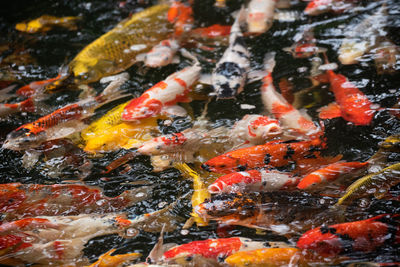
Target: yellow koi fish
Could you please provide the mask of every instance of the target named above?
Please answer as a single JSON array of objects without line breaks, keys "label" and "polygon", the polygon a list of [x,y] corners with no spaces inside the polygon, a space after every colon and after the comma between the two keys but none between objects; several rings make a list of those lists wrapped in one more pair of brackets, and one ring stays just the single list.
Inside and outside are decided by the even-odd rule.
[{"label": "yellow koi fish", "polygon": [[126,69],[135,63],[137,55],[147,52],[161,41],[167,38],[172,31],[172,25],[167,20],[167,12],[169,8],[169,4],[159,4],[146,9],[133,15],[128,19],[121,22],[111,30],[88,45],[70,62],[69,66],[70,70],[73,74],[76,83],[88,83],[98,81],[100,78],[117,73]]},{"label": "yellow koi fish", "polygon": [[134,253],[120,254],[112,256],[110,255],[117,249],[112,249],[100,256],[98,260],[87,267],[116,267],[121,266],[125,263],[132,261],[140,257],[142,255],[139,253]]},{"label": "yellow koi fish", "polygon": [[194,193],[193,193],[191,202],[192,202],[193,211],[191,214],[194,220],[198,226],[207,226],[208,222],[207,221],[202,219],[194,210],[199,204],[203,203],[206,199],[210,197],[210,193],[208,191],[207,187],[198,173],[192,169],[185,163],[177,163],[173,166],[176,168],[185,176],[187,177],[191,177],[193,180],[193,185]]},{"label": "yellow koi fish", "polygon": [[65,28],[69,30],[77,30],[76,22],[82,18],[78,17],[71,16],[63,17],[57,17],[48,15],[44,15],[28,22],[23,22],[16,24],[15,29],[22,32],[31,33],[45,32],[49,31],[55,27],[60,27]]}]

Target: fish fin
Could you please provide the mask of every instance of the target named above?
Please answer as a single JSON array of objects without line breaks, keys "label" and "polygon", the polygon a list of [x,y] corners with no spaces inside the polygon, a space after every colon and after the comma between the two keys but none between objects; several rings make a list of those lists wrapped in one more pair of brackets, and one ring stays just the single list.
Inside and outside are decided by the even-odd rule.
[{"label": "fish fin", "polygon": [[154,246],[153,248],[146,259],[147,264],[148,263],[156,263],[161,262],[164,251],[165,248],[163,244],[164,240],[163,238],[165,229],[165,223],[164,223],[161,230],[160,235],[157,242]]},{"label": "fish fin", "polygon": [[322,119],[330,119],[334,118],[341,117],[341,111],[339,105],[336,103],[332,103],[327,106],[323,107],[319,109],[319,118]]},{"label": "fish fin", "polygon": [[163,107],[161,111],[161,115],[172,116],[184,117],[187,116],[188,112],[187,114],[186,108],[185,110],[182,106],[176,105],[172,105],[174,106],[167,106]]},{"label": "fish fin", "polygon": [[268,75],[269,72],[265,70],[253,70],[249,72],[248,71],[247,78],[248,83],[251,83],[260,80],[267,75]]},{"label": "fish fin", "polygon": [[270,52],[265,54],[263,63],[264,67],[264,70],[270,73],[272,72],[274,68],[276,63],[275,58],[276,53],[274,52]]},{"label": "fish fin", "polygon": [[212,83],[212,75],[210,74],[201,74],[199,79],[198,82],[204,84],[211,85]]},{"label": "fish fin", "polygon": [[110,76],[105,77],[100,80],[100,83],[107,83],[109,82],[108,86],[103,90],[102,94],[103,96],[108,95],[112,95],[117,93],[119,89],[130,77],[128,73],[127,72],[123,72],[121,73],[116,75]]},{"label": "fish fin", "polygon": [[199,65],[200,63],[197,58],[197,57],[192,54],[184,48],[181,48],[180,51],[182,55],[183,56],[193,61],[195,63],[193,64],[197,64]]},{"label": "fish fin", "polygon": [[142,54],[138,54],[136,57],[136,61],[144,61],[146,57],[146,53],[140,53]]}]

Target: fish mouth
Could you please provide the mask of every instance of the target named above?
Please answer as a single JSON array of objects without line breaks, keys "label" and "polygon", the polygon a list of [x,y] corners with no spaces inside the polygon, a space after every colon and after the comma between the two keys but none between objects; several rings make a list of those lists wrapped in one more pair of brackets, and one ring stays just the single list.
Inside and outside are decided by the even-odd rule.
[{"label": "fish mouth", "polygon": [[221,189],[218,185],[214,184],[212,184],[208,187],[208,191],[212,194],[217,194],[222,192],[222,187]]}]

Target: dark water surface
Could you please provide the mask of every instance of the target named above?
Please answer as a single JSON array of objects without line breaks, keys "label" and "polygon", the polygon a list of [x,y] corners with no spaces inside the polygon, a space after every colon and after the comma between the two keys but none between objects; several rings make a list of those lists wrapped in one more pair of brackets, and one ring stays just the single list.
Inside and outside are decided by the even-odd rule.
[{"label": "dark water surface", "polygon": [[[132,14],[156,3],[156,1],[128,1],[122,6],[119,1],[81,1],[73,0],[55,1],[33,0],[29,1],[13,0],[0,9],[0,45],[8,45],[7,49],[0,51],[0,74],[9,76],[18,84],[23,85],[33,81],[55,77],[60,67],[68,63],[82,49],[92,41],[115,26],[118,22]],[[295,5],[290,9],[299,12],[300,18],[294,22],[276,22],[268,32],[259,36],[246,38],[252,57],[252,68],[260,68],[265,52],[276,51],[277,64],[273,74],[276,85],[283,76],[293,81],[296,92],[311,86],[309,77],[310,59],[295,59],[280,48],[292,45],[294,35],[302,30],[307,25],[313,25],[318,45],[327,48],[329,60],[338,63],[337,51],[347,29],[378,9],[382,1],[360,1],[360,7],[357,12],[347,12],[338,15],[328,14],[312,17],[301,15],[306,3],[301,1],[292,1]],[[131,164],[131,170],[122,174],[117,171],[106,174],[101,173],[105,166],[126,151],[110,152],[99,158],[91,158],[70,142],[61,144],[67,146],[77,164],[90,160],[94,167],[84,183],[102,187],[107,196],[115,196],[135,186],[128,182],[147,181],[155,185],[151,197],[126,210],[131,217],[157,210],[165,203],[171,203],[184,194],[192,190],[191,181],[180,178],[180,172],[172,168],[158,173],[153,172],[148,156],[137,157]],[[343,154],[343,159],[350,161],[365,161],[377,151],[379,142],[383,141],[387,136],[400,133],[400,121],[384,110],[377,112],[370,126],[354,126],[340,118],[324,121],[329,155]],[[363,91],[371,101],[383,107],[392,107],[400,97],[399,62],[395,74],[378,75],[372,58],[367,58],[360,64],[343,66],[339,64],[337,72],[343,74]],[[41,161],[29,170],[22,167],[22,153],[0,149],[0,183],[15,182],[45,184],[61,183],[66,180],[77,179],[80,174],[76,166],[63,166],[62,172],[52,175],[51,166]],[[246,86],[245,90],[235,100],[211,101],[207,117],[217,125],[230,125],[248,113],[258,114],[263,109],[259,93],[260,81]],[[115,235],[93,239],[86,245],[85,254],[91,261],[101,254],[112,248],[118,248],[118,253],[141,252],[144,259],[156,242],[158,234],[141,232],[136,238],[124,239]],[[59,16],[82,16],[77,32],[57,28],[45,34],[23,34],[14,29],[15,23],[36,18],[44,14]],[[180,200],[172,212],[183,219],[176,231],[165,234],[165,243],[183,243],[217,237],[217,224],[212,222],[207,227],[199,228],[193,225],[188,234],[183,235],[180,230],[185,220],[190,216],[191,206],[189,197]],[[135,96],[175,71],[189,64],[186,59],[179,64],[156,69],[144,69],[141,62],[127,69],[132,78],[123,86]],[[230,9],[216,11],[211,0],[195,1],[194,9],[197,26],[207,26],[217,23],[226,24],[233,23],[229,13],[239,7],[241,1],[228,1]],[[387,32],[393,42],[400,46],[400,1],[386,1],[389,6]],[[308,113],[317,121],[317,109],[333,101],[334,96],[325,85],[318,89],[316,95],[308,95],[305,105],[311,104]],[[35,114],[16,114],[0,122],[0,143],[4,141],[6,135],[12,130],[39,117]],[[387,247],[369,255],[354,255],[354,261],[372,261],[385,262],[400,261],[398,248]],[[359,218],[365,218],[388,212],[399,213],[399,203],[395,201],[384,202],[373,200],[370,208]],[[227,230],[229,235],[250,237],[256,240],[287,240],[273,234],[258,235],[255,230],[242,227]],[[54,108],[76,101],[79,93],[62,91],[54,94],[46,103]],[[190,49],[202,55],[200,59],[205,71],[211,71],[214,65],[203,58],[218,60],[226,48],[221,46],[214,52],[205,52],[197,48]],[[178,132],[192,125],[187,119],[178,119],[169,127],[162,126],[162,133]],[[205,101],[193,101],[191,105],[196,115],[200,115]],[[99,117],[116,104],[105,105],[94,117]],[[240,108],[241,104],[255,104],[256,109],[244,110]],[[389,160],[395,162],[400,160],[399,154],[394,153]],[[17,55],[10,63],[4,61],[9,55]],[[399,194],[399,187],[391,188],[394,195]],[[96,83],[92,85],[97,91],[103,87]],[[56,166],[62,166],[62,162],[55,162]],[[0,81],[5,80],[4,76],[0,76]]]}]

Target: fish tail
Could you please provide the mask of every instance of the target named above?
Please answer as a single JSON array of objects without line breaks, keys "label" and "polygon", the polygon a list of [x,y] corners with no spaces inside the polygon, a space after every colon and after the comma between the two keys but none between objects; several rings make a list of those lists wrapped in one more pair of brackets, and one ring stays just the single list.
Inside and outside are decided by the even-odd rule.
[{"label": "fish tail", "polygon": [[184,48],[181,48],[180,51],[183,56],[193,61],[195,65],[200,65],[200,63],[197,58],[196,56],[195,56]]},{"label": "fish tail", "polygon": [[129,96],[125,92],[120,90],[122,85],[130,78],[129,74],[125,72],[116,75],[103,78],[100,82],[103,83],[110,82],[108,86],[104,89],[102,93],[96,97],[95,98],[96,101],[100,104],[98,107],[105,104],[124,97]]},{"label": "fish tail", "polygon": [[264,70],[268,72],[268,73],[272,73],[273,70],[276,64],[275,57],[276,53],[274,52],[269,52],[265,54],[263,63],[264,67]]}]

